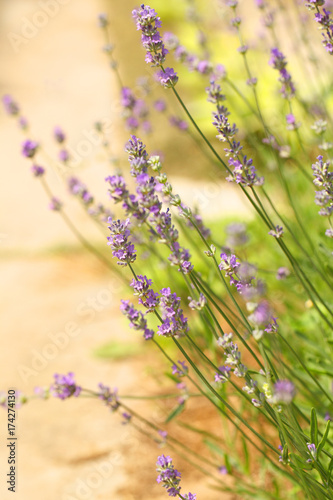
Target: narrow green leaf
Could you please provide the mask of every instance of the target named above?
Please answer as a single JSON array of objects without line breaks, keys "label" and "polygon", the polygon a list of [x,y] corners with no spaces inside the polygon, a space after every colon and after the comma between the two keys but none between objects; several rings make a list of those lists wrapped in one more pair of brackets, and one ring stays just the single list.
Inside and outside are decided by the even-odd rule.
[{"label": "narrow green leaf", "polygon": [[180,414],[182,413],[184,409],[184,405],[178,405],[177,407],[173,409],[166,419],[165,422],[166,423],[168,423],[175,418]]},{"label": "narrow green leaf", "polygon": [[333,468],[333,457],[330,461],[328,468],[328,485],[329,485],[332,472]]},{"label": "narrow green leaf", "polygon": [[214,452],[225,457],[225,453],[224,452],[219,446],[214,443],[213,443],[210,441],[205,439],[204,442],[208,448],[209,448]]},{"label": "narrow green leaf", "polygon": [[315,444],[316,447],[318,447],[318,425],[316,412],[315,408],[312,408],[311,411],[311,419],[310,423],[311,429],[310,427],[311,439],[311,443]]},{"label": "narrow green leaf", "polygon": [[232,470],[228,454],[225,453],[224,458],[225,460],[225,464],[228,474],[231,474]]},{"label": "narrow green leaf", "polygon": [[330,426],[330,420],[328,420],[324,434],[318,446],[317,451],[317,458],[319,458],[319,455],[323,448],[327,440],[329,432]]},{"label": "narrow green leaf", "polygon": [[242,435],[242,441],[244,456],[245,460],[244,461],[244,469],[246,474],[249,475],[250,471],[250,461],[248,449],[246,441],[244,437]]}]

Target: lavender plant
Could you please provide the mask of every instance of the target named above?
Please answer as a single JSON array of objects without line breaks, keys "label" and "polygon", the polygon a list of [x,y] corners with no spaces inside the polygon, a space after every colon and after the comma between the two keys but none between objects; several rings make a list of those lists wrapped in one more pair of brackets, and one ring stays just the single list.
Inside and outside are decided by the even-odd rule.
[{"label": "lavender plant", "polygon": [[[333,499],[333,460],[330,424],[333,405],[331,357],[333,316],[332,301],[333,173],[331,167],[331,105],[329,97],[330,74],[324,74],[324,83],[313,74],[315,83],[297,81],[299,63],[305,70],[315,62],[307,51],[307,60],[283,45],[283,21],[292,15],[295,26],[300,26],[309,7],[322,31],[325,50],[316,55],[318,62],[332,54],[332,19],[324,1],[290,2],[287,7],[281,2],[255,1],[270,47],[260,39],[244,41],[249,2],[219,1],[215,8],[223,14],[217,18],[211,5],[202,16],[199,3],[190,0],[187,7],[199,53],[189,52],[181,42],[182,32],[161,34],[162,22],[155,8],[143,4],[133,11],[132,16],[158,88],[141,83],[144,97],[138,98],[129,84],[124,85],[120,61],[116,61],[107,14],[98,18],[106,40],[104,49],[119,88],[120,114],[129,133],[120,166],[104,180],[111,204],[97,202],[85,184],[67,169],[69,157],[63,128],[55,127],[54,134],[70,194],[76,197],[107,239],[103,252],[89,242],[66,214],[63,205],[46,183],[48,161],[42,159],[42,142],[34,139],[16,101],[7,94],[3,99],[5,111],[15,119],[26,136],[21,153],[31,164],[32,174],[39,179],[48,196],[51,210],[58,212],[82,244],[111,272],[120,274],[128,290],[120,299],[120,310],[134,330],[160,354],[171,384],[176,384],[177,394],[160,394],[159,398],[168,397],[176,404],[166,416],[166,431],[128,405],[121,389],[110,389],[104,380],[96,389],[80,387],[72,371],[65,375],[56,374],[49,388],[36,388],[35,395],[22,399],[25,403],[34,397],[67,399],[85,396],[97,399],[139,433],[188,461],[191,467],[198,469],[216,490],[232,492],[236,498],[286,498]],[[173,132],[188,134],[210,173],[234,185],[247,202],[254,219],[246,225],[241,219],[231,223],[222,213],[211,229],[195,207],[188,206],[168,179],[168,155],[148,153],[153,147],[154,119],[166,116]],[[171,457],[163,454],[157,458],[157,481],[171,497],[196,500],[196,493],[182,494],[180,473],[174,468]],[[201,428],[184,421],[194,399],[200,398],[202,411],[213,410],[216,417]],[[232,55],[219,43],[230,26],[223,24],[228,17],[243,63],[236,66],[237,47]],[[200,119],[189,90],[192,80],[204,119]],[[179,105],[178,115],[169,115],[168,106],[173,98]],[[202,437],[200,450],[192,445],[191,435]],[[139,259],[148,248],[150,255],[147,266]],[[174,431],[177,420],[183,429],[181,440]],[[318,43],[309,24],[311,46]],[[328,220],[326,225],[317,214],[315,204],[320,206],[319,214]],[[253,473],[260,466],[263,480]],[[233,480],[226,485],[224,475],[228,474]],[[271,71],[278,70],[278,85]],[[163,271],[152,277],[156,266]],[[261,59],[260,68],[253,59]],[[302,84],[311,84],[310,92]]]}]

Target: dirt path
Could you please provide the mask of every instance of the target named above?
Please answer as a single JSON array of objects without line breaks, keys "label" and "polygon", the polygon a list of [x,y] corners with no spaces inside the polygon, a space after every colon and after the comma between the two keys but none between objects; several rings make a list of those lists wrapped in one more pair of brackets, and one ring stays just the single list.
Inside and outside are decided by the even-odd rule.
[{"label": "dirt path", "polygon": [[[80,252],[61,254],[48,250],[61,246],[76,246],[76,241],[58,216],[47,211],[47,198],[36,180],[32,178],[25,160],[21,158],[19,150],[21,139],[15,125],[1,111],[0,120],[1,147],[0,152],[0,266],[1,284],[0,388],[17,387],[30,394],[35,386],[49,385],[54,373],[75,372],[81,385],[93,388],[103,382],[130,394],[143,394],[154,387],[147,370],[145,355],[139,354],[130,360],[104,361],[93,356],[93,351],[111,340],[141,346],[140,340],[129,331],[119,312],[118,286],[92,257],[83,256]],[[160,450],[146,440],[139,441],[137,433],[128,426],[124,426],[116,415],[110,415],[103,405],[86,399],[63,402],[36,400],[21,408],[17,422],[18,442],[18,461],[17,500],[143,500],[168,498],[155,481],[154,463]],[[33,123],[33,137],[44,139],[46,148],[55,154],[50,132],[57,123],[71,133],[71,146],[75,149],[90,131],[95,120],[104,118],[112,104],[113,81],[100,50],[100,33],[95,21],[98,13],[103,10],[103,3],[96,0],[68,0],[26,42],[15,45],[9,34],[22,34],[25,25],[34,19],[40,10],[39,2],[30,0],[17,0],[13,2],[2,2],[0,52],[2,78],[0,92],[13,94],[22,105],[25,114]],[[204,213],[212,217],[221,212],[248,211],[231,189],[222,191],[221,185],[213,180],[205,185],[178,178],[174,183],[188,202],[198,201]],[[109,171],[101,162],[97,163],[95,149],[84,161],[83,177],[103,202],[107,201],[104,178]],[[6,412],[0,412],[0,499],[14,498],[6,489],[7,453],[5,448]],[[178,460],[184,471],[184,488],[197,492],[199,499],[222,499],[221,495],[213,492]],[[89,238],[96,240],[101,237],[73,201],[67,201],[68,209]],[[66,197],[63,185],[51,169],[48,177],[57,195]],[[149,416],[153,411],[153,407],[140,405]]]}]

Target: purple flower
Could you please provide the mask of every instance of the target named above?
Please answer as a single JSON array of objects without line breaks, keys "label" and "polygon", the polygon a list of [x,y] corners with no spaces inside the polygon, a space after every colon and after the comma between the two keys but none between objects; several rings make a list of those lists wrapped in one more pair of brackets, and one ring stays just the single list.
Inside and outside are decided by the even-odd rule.
[{"label": "purple flower", "polygon": [[280,267],[277,272],[276,279],[281,280],[283,280],[287,278],[290,274],[290,272],[288,268],[284,267]]},{"label": "purple flower", "polygon": [[106,13],[101,13],[100,15],[99,13],[98,20],[99,25],[101,28],[105,28],[107,27],[109,23],[108,18]]},{"label": "purple flower", "polygon": [[120,309],[125,316],[129,319],[130,323],[130,327],[134,329],[139,331],[143,331],[143,336],[145,340],[149,340],[153,338],[154,332],[147,328],[147,322],[145,318],[141,312],[134,308],[133,304],[130,303],[129,300],[122,300],[121,303]]},{"label": "purple flower", "polygon": [[189,308],[193,310],[202,310],[205,306],[207,302],[207,300],[205,296],[201,293],[200,292],[199,299],[199,300],[192,299],[192,297],[188,297],[189,303]]},{"label": "purple flower", "polygon": [[231,367],[227,366],[221,366],[217,369],[219,369],[219,372],[215,373],[215,377],[214,378],[215,382],[219,383],[220,382],[224,383],[227,382],[230,377]]},{"label": "purple flower", "polygon": [[174,467],[170,456],[162,455],[158,457],[156,464],[157,468],[156,469],[158,473],[157,482],[162,484],[163,487],[167,489],[169,496],[176,497],[180,491],[180,481],[181,475]]},{"label": "purple flower", "polygon": [[255,186],[259,186],[263,185],[264,181],[264,177],[259,177],[257,176],[255,167],[253,165],[253,160],[244,156],[240,159],[236,158],[229,158],[228,162],[231,167],[234,167],[232,175],[228,176],[226,180],[230,182],[235,182],[235,183],[250,187]]},{"label": "purple flower", "polygon": [[172,373],[173,375],[177,375],[178,377],[182,377],[186,375],[188,372],[188,368],[186,365],[185,361],[178,361],[178,363],[181,367],[180,369],[176,364],[172,365]]},{"label": "purple flower", "polygon": [[91,204],[94,200],[93,196],[89,193],[85,185],[79,179],[75,177],[72,177],[68,179],[68,184],[69,190],[72,195],[76,196],[81,199],[82,202],[87,206]]},{"label": "purple flower", "polygon": [[177,48],[179,44],[179,40],[177,36],[174,33],[170,32],[165,32],[163,36],[163,40],[168,50],[173,50]]},{"label": "purple flower", "polygon": [[45,388],[38,386],[37,385],[34,389],[34,394],[39,398],[44,399],[48,399],[49,395],[49,388]]},{"label": "purple flower", "polygon": [[278,48],[273,48],[271,51],[271,58],[269,64],[275,69],[279,71],[280,75],[279,81],[282,83],[281,92],[283,97],[287,99],[291,99],[295,94],[295,87],[291,76],[286,69],[287,63],[286,59],[282,52],[280,52]]},{"label": "purple flower", "polygon": [[124,178],[122,176],[114,175],[112,176],[108,176],[104,181],[109,182],[110,186],[109,191],[110,197],[116,202],[123,201],[127,199],[129,195]]},{"label": "purple flower", "polygon": [[232,276],[235,272],[236,274],[238,269],[240,265],[240,264],[237,260],[235,255],[232,254],[228,256],[226,253],[222,252],[220,255],[221,259],[221,263],[219,265],[220,270],[224,270],[226,276]]},{"label": "purple flower", "polygon": [[2,99],[3,104],[6,112],[10,115],[11,115],[15,116],[19,114],[20,110],[18,105],[13,99],[10,95],[4,95]]},{"label": "purple flower", "polygon": [[165,111],[167,106],[165,101],[161,99],[154,101],[154,106],[155,110],[159,112],[163,112]]},{"label": "purple flower", "polygon": [[62,129],[58,126],[57,125],[54,129],[54,135],[55,139],[59,144],[63,143],[66,139],[66,136]]},{"label": "purple flower", "polygon": [[290,404],[294,398],[296,394],[296,390],[294,385],[291,381],[287,380],[279,380],[275,383],[274,388],[274,393],[273,397],[275,403],[281,403]]},{"label": "purple flower", "polygon": [[74,373],[70,372],[66,375],[62,375],[56,374],[54,376],[55,382],[50,388],[51,394],[55,397],[57,397],[63,400],[68,398],[72,396],[78,397],[81,392],[81,387],[77,386],[74,379]]},{"label": "purple flower", "polygon": [[271,230],[267,233],[270,235],[276,238],[277,239],[282,237],[284,233],[283,227],[282,226],[276,225],[274,230]]},{"label": "purple flower", "polygon": [[226,232],[228,236],[227,240],[227,244],[231,246],[231,247],[235,247],[244,245],[248,241],[249,237],[246,233],[246,228],[245,224],[235,222],[237,223],[232,223],[227,226],[226,228]]},{"label": "purple flower", "polygon": [[180,299],[175,293],[171,293],[170,288],[164,288],[160,290],[161,298],[160,303],[162,307],[162,316],[163,322],[158,328],[158,334],[163,336],[170,337],[170,336],[181,337],[187,333],[189,329],[187,321],[183,314],[183,311],[180,307]]},{"label": "purple flower", "polygon": [[58,198],[54,197],[53,196],[49,204],[49,209],[53,211],[60,211],[62,207],[63,204],[62,203]]},{"label": "purple flower", "polygon": [[65,163],[69,160],[70,156],[68,151],[65,149],[63,149],[59,151],[58,156],[59,160]]},{"label": "purple flower", "polygon": [[156,73],[156,77],[165,88],[170,88],[175,86],[178,81],[178,77],[176,72],[171,68],[168,67],[164,69],[166,70],[161,70]]},{"label": "purple flower", "polygon": [[162,39],[158,30],[161,26],[161,21],[154,9],[151,8],[142,4],[140,8],[133,10],[132,15],[136,22],[137,29],[142,31],[141,40],[146,52],[146,62],[151,64],[153,66],[160,66],[164,63],[166,55],[168,51],[165,47]]},{"label": "purple flower", "polygon": [[224,475],[228,474],[228,472],[226,466],[220,466],[218,470],[220,474]]},{"label": "purple flower", "polygon": [[39,177],[43,175],[45,173],[45,169],[42,167],[37,165],[33,165],[31,168],[31,170],[33,174],[35,177]]},{"label": "purple flower", "polygon": [[28,158],[33,158],[35,155],[39,146],[39,145],[36,141],[30,140],[26,140],[22,145],[22,155]]},{"label": "purple flower", "polygon": [[116,411],[118,409],[119,405],[118,396],[118,391],[116,387],[112,392],[109,387],[101,383],[97,386],[99,387],[99,391],[98,395],[99,399],[103,400],[107,406],[111,408],[112,411]]},{"label": "purple flower", "polygon": [[317,449],[315,445],[316,444],[311,443],[307,443],[307,447],[311,456],[315,459],[317,458]]},{"label": "purple flower", "polygon": [[210,62],[205,60],[201,60],[197,65],[197,68],[196,68],[198,72],[204,75],[211,73],[212,69],[212,66]]},{"label": "purple flower", "polygon": [[20,117],[19,120],[19,127],[23,130],[27,130],[29,126],[27,119],[24,117]]},{"label": "purple flower", "polygon": [[142,173],[146,173],[148,165],[147,161],[148,159],[148,154],[142,141],[134,135],[132,135],[130,140],[126,143],[125,150],[128,154],[130,163],[132,168],[131,171],[131,175],[136,176]]},{"label": "purple flower", "polygon": [[133,109],[136,100],[133,94],[131,89],[127,87],[123,87],[121,90],[121,105],[125,108]]},{"label": "purple flower", "polygon": [[128,218],[124,223],[119,220],[114,220],[110,217],[108,221],[109,225],[108,227],[111,234],[108,238],[108,245],[110,245],[112,249],[112,255],[118,259],[118,265],[126,266],[136,260],[136,255],[134,245],[127,239],[130,235],[130,230],[127,228],[130,224],[130,219]]},{"label": "purple flower", "polygon": [[322,12],[317,8],[325,4],[324,0],[309,0],[308,6],[312,8],[316,7],[317,11],[315,14],[315,21],[320,24],[320,29],[322,30],[323,42],[322,42],[327,52],[331,55],[333,55],[333,21],[330,15],[332,13],[324,8]]},{"label": "purple flower", "polygon": [[[323,160],[323,155],[318,155],[316,163],[312,165],[312,167],[314,178],[313,182],[320,190],[315,193],[315,203],[321,207],[318,215],[330,217],[333,212],[333,172],[330,167],[330,162],[328,159],[325,163]],[[325,234],[329,237],[331,237],[332,229],[328,229]]]},{"label": "purple flower", "polygon": [[177,128],[182,131],[184,131],[188,130],[188,123],[184,120],[175,116],[170,116],[169,121],[171,125]]},{"label": "purple flower", "polygon": [[146,276],[138,275],[137,280],[133,279],[130,285],[134,290],[134,295],[139,295],[139,303],[148,309],[148,312],[152,312],[158,306],[159,302],[158,294],[148,287],[152,284],[152,280],[148,279]]}]

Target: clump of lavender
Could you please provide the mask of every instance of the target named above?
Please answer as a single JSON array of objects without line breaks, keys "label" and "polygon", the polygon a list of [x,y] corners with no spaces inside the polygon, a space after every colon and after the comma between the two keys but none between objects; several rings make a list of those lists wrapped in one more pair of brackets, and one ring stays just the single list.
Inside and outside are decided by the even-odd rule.
[{"label": "clump of lavender", "polygon": [[[322,155],[317,156],[317,162],[312,165],[312,167],[314,178],[313,184],[321,190],[315,193],[315,203],[321,207],[319,214],[326,217],[330,218],[333,212],[333,173],[330,169],[330,160],[324,161]],[[333,228],[326,229],[326,236],[333,238]]]},{"label": "clump of lavender", "polygon": [[109,225],[108,227],[111,234],[108,238],[108,245],[110,245],[112,250],[112,255],[118,259],[117,264],[124,266],[126,266],[134,262],[136,259],[135,247],[128,239],[131,233],[128,228],[130,224],[130,219],[128,218],[124,223],[119,220],[114,220],[110,217],[108,221]]},{"label": "clump of lavender", "polygon": [[162,69],[156,73],[156,77],[165,88],[175,86],[178,80],[178,76],[172,68],[163,68],[163,64],[165,60],[168,50],[166,49],[160,34],[158,30],[161,26],[161,21],[155,10],[148,6],[141,4],[141,8],[133,10],[132,15],[136,22],[137,29],[142,31],[141,40],[146,52],[146,62],[150,64],[154,67],[159,67]]},{"label": "clump of lavender", "polygon": [[286,59],[283,53],[277,48],[273,48],[271,51],[271,58],[269,63],[274,69],[278,70],[280,75],[279,80],[282,84],[281,89],[282,96],[286,99],[290,99],[294,97],[296,90],[290,73],[286,70],[287,63]]},{"label": "clump of lavender", "polygon": [[68,398],[72,396],[77,397],[81,394],[81,387],[76,384],[74,377],[74,373],[70,372],[66,375],[62,375],[56,374],[54,376],[54,382],[52,386],[51,384],[50,390],[51,394],[55,397],[59,398],[63,400]]}]

